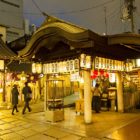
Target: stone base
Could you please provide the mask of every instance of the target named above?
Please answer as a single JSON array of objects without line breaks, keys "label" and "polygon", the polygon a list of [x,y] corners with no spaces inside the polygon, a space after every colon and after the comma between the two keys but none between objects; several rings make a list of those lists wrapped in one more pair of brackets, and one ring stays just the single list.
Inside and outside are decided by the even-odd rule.
[{"label": "stone base", "polygon": [[53,110],[55,111],[51,110],[46,110],[48,111],[45,111],[46,120],[51,122],[55,122],[64,120],[64,110]]}]

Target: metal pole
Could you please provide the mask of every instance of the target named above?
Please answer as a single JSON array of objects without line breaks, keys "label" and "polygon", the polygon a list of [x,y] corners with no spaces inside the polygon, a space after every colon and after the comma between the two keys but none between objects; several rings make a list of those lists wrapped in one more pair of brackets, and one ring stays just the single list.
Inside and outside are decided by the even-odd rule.
[{"label": "metal pole", "polygon": [[105,17],[105,33],[107,36],[107,20],[106,11],[106,7],[104,7]]},{"label": "metal pole", "polygon": [[133,13],[134,9],[133,2],[135,0],[130,0],[130,13],[131,25],[131,29],[133,33],[135,31],[134,22],[134,18]]},{"label": "metal pole", "polygon": [[3,102],[5,102],[5,98],[6,88],[6,71],[5,60],[4,63],[4,79],[3,92]]},{"label": "metal pole", "polygon": [[134,22],[134,17],[133,13],[135,9],[134,5],[133,4],[134,0],[125,0],[126,4],[127,3],[129,15],[129,19],[131,20],[131,31],[134,32],[135,31]]}]

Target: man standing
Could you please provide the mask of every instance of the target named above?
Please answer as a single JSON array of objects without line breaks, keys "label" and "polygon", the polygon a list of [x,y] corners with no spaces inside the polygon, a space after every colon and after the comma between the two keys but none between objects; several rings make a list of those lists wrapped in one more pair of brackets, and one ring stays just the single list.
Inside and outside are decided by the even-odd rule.
[{"label": "man standing", "polygon": [[28,86],[28,82],[25,82],[25,85],[23,89],[22,90],[23,95],[24,93],[24,98],[25,104],[23,109],[22,114],[26,114],[25,113],[26,108],[28,108],[28,111],[31,112],[31,108],[29,106],[29,102],[31,99],[32,92],[30,87]]},{"label": "man standing", "polygon": [[96,83],[94,90],[92,90],[93,97],[92,98],[92,105],[96,112],[97,113],[101,113],[99,112],[100,110],[100,99],[101,93],[99,89],[99,84]]}]

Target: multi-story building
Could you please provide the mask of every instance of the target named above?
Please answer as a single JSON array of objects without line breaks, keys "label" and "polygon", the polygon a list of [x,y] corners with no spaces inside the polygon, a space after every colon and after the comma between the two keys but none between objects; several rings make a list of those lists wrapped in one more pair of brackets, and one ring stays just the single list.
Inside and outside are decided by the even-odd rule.
[{"label": "multi-story building", "polygon": [[9,42],[10,42],[24,35],[24,26],[23,22],[24,24],[23,9],[23,0],[0,0],[0,24],[6,27],[7,27],[6,34],[6,41]]}]

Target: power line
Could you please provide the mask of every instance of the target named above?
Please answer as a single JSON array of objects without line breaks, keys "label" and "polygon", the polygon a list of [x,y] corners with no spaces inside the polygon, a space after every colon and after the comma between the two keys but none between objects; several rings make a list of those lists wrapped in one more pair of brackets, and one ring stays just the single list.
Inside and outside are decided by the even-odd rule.
[{"label": "power line", "polygon": [[[88,11],[96,8],[104,6],[109,3],[113,2],[115,0],[110,0],[108,1],[98,5],[87,8],[76,10],[64,12],[53,12],[49,14],[65,14],[76,13]],[[43,12],[38,5],[34,0],[32,0],[32,1],[36,7],[40,12],[42,15]],[[34,14],[32,13],[24,13],[27,14]],[[43,15],[44,15],[44,14],[43,13]]]},{"label": "power line", "polygon": [[96,8],[105,6],[105,5],[114,1],[115,0],[110,0],[107,2],[105,2],[101,4],[87,8],[83,9],[70,11],[66,12],[62,12],[50,13],[53,14],[65,14],[76,13],[88,11]]},{"label": "power line", "polygon": [[[110,0],[107,2],[105,2],[101,4],[87,8],[83,9],[76,10],[64,12],[52,12],[49,14],[63,14],[78,13],[88,11],[96,8],[105,6],[105,5],[114,1],[115,0]],[[43,15],[44,17],[43,10],[41,10],[41,9],[38,5],[34,0],[32,0],[32,1],[36,7],[39,11],[41,13],[31,12],[22,12],[26,15]],[[17,14],[17,12],[10,11],[6,10],[0,10],[0,12],[9,13]]]},{"label": "power line", "polygon": [[41,14],[43,12],[36,2],[33,0],[32,1],[35,6],[40,12]]}]

